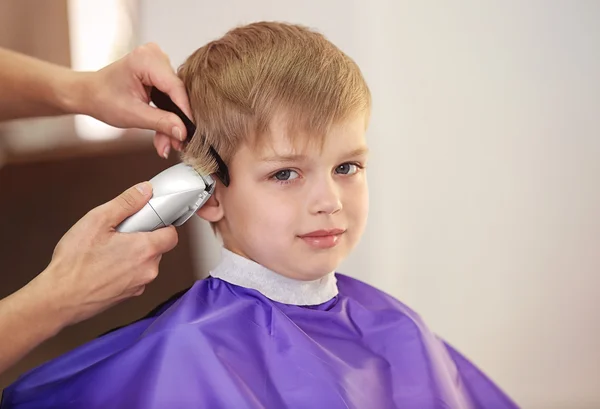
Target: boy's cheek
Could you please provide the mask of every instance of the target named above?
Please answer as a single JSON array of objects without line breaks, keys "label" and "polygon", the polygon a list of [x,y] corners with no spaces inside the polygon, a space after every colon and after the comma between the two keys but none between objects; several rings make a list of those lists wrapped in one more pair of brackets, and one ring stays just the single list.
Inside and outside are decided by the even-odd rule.
[{"label": "boy's cheek", "polygon": [[347,204],[352,204],[355,206],[368,206],[369,199],[368,188],[366,183],[359,182],[359,183],[350,184],[344,189],[344,193],[343,200]]},{"label": "boy's cheek", "polygon": [[293,207],[294,203],[259,192],[255,192],[254,194],[250,194],[246,197],[239,197],[234,206],[227,209],[233,214],[231,218],[233,222],[248,233],[255,231],[262,235],[265,231],[274,233],[278,231],[295,219]]}]

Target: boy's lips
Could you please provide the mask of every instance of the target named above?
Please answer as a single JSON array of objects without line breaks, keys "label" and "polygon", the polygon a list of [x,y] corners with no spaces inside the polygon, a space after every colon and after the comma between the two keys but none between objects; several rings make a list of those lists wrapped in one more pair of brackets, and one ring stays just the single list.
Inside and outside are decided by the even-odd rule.
[{"label": "boy's lips", "polygon": [[299,236],[303,241],[312,247],[323,249],[334,247],[339,241],[343,233],[346,231],[342,229],[324,229],[315,231],[305,234]]},{"label": "boy's lips", "polygon": [[310,237],[321,237],[333,235],[338,235],[343,233],[346,231],[343,229],[339,229],[335,228],[333,229],[323,229],[304,234],[300,236],[301,238]]}]

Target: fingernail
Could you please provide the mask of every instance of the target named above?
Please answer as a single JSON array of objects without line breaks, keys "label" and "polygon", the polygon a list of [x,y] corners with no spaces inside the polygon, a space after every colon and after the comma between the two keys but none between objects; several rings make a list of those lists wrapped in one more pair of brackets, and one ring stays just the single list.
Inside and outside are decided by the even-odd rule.
[{"label": "fingernail", "polygon": [[143,196],[147,196],[148,195],[150,191],[150,187],[148,183],[146,182],[144,182],[139,184],[135,187]]},{"label": "fingernail", "polygon": [[182,134],[181,130],[177,127],[173,127],[172,132],[174,137],[180,141],[183,141]]},{"label": "fingernail", "polygon": [[168,146],[164,149],[163,153],[163,157],[166,159],[168,159],[170,151],[170,145],[166,145]]}]

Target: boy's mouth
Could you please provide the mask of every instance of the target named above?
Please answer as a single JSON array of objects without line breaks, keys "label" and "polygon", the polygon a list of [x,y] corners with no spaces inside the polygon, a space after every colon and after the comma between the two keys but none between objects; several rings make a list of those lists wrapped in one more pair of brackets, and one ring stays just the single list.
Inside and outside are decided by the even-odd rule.
[{"label": "boy's mouth", "polygon": [[312,247],[320,249],[324,249],[334,247],[339,241],[341,237],[345,232],[347,230],[339,229],[328,229],[326,230],[319,230],[315,231],[305,234],[299,236],[303,241]]}]

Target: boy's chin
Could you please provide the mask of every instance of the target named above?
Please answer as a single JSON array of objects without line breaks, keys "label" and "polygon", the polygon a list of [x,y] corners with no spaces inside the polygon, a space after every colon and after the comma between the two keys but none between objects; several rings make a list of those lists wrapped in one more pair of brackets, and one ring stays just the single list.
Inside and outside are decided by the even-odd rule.
[{"label": "boy's chin", "polygon": [[301,266],[293,272],[294,276],[293,278],[305,281],[311,281],[320,279],[333,272],[335,272],[338,267],[341,263],[342,259],[338,254],[322,254],[318,255],[313,255],[309,257],[306,257],[294,264],[295,265]]}]

